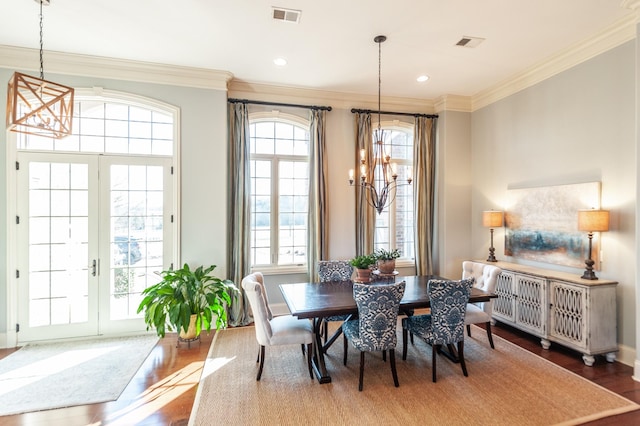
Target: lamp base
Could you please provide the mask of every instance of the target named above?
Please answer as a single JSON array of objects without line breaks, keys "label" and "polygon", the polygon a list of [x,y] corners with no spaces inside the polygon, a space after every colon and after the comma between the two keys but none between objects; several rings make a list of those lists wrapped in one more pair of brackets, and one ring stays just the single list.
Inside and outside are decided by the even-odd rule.
[{"label": "lamp base", "polygon": [[498,261],[495,256],[494,253],[495,252],[495,248],[491,247],[489,250],[489,255],[487,259],[488,262],[496,262]]},{"label": "lamp base", "polygon": [[582,276],[581,277],[582,279],[593,280],[597,280],[598,278],[593,270],[593,266],[595,262],[590,258],[588,258],[585,262],[586,266],[585,270]]}]

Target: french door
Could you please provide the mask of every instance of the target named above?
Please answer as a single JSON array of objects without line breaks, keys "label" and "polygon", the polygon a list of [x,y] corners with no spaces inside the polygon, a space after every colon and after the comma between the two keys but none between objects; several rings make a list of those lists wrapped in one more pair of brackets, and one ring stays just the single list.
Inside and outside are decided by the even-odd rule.
[{"label": "french door", "polygon": [[141,291],[158,280],[157,272],[167,268],[172,261],[172,229],[170,208],[172,204],[171,163],[170,158],[19,152],[17,156],[19,167],[17,174],[18,298],[19,342],[134,332],[147,329],[141,316],[136,313]]}]

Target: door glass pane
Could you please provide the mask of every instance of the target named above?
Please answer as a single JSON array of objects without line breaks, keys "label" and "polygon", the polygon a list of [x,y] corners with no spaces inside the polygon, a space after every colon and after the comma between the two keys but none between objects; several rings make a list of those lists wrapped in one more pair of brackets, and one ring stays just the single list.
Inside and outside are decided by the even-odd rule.
[{"label": "door glass pane", "polygon": [[88,191],[87,186],[88,166],[83,164],[31,162],[29,168],[29,327],[86,322],[88,318],[88,287],[87,283],[88,275]]},{"label": "door glass pane", "polygon": [[110,268],[110,320],[134,318],[139,316],[136,311],[141,298],[141,291],[158,281],[159,277],[155,272],[162,270],[164,245],[163,238],[163,214],[164,210],[163,177],[163,168],[159,166],[133,165],[111,165],[110,170],[111,253]]}]

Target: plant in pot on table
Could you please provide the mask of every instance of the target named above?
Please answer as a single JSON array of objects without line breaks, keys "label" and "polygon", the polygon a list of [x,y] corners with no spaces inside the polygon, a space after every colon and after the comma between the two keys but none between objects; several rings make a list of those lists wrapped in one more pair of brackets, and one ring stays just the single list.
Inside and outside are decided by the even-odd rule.
[{"label": "plant in pot on table", "polygon": [[395,267],[396,259],[400,257],[400,253],[398,249],[388,250],[380,248],[374,251],[374,255],[376,259],[377,268],[380,274],[387,275],[393,274],[395,271]]},{"label": "plant in pot on table", "polygon": [[350,265],[352,265],[356,270],[356,276],[355,281],[360,282],[371,282],[371,267],[376,263],[376,259],[374,255],[370,254],[371,255],[363,255],[357,256],[349,261]]},{"label": "plant in pot on table", "polygon": [[138,314],[144,309],[144,318],[147,325],[147,330],[153,326],[159,336],[164,337],[166,330],[172,331],[177,330],[179,334],[179,340],[188,341],[197,340],[203,330],[209,332],[213,324],[216,330],[227,326],[227,318],[226,307],[231,304],[231,294],[239,292],[237,288],[231,280],[223,280],[211,274],[217,265],[212,265],[206,268],[200,266],[192,270],[186,262],[183,267],[175,270],[171,268],[160,273],[162,278],[160,282],[145,289],[142,293],[143,298],[137,310]]}]

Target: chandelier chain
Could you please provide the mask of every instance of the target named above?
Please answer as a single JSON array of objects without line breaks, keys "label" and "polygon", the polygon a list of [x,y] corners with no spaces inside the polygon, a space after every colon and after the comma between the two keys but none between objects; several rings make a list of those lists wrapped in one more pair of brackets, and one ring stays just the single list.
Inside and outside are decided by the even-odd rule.
[{"label": "chandelier chain", "polygon": [[381,70],[381,45],[384,40],[385,39],[381,39],[378,43],[379,50],[378,79],[378,131],[380,134],[381,124]]},{"label": "chandelier chain", "polygon": [[45,0],[40,0],[40,17],[39,15],[40,21],[40,53],[39,51],[40,59],[40,80],[44,80],[43,54],[43,1]]}]

